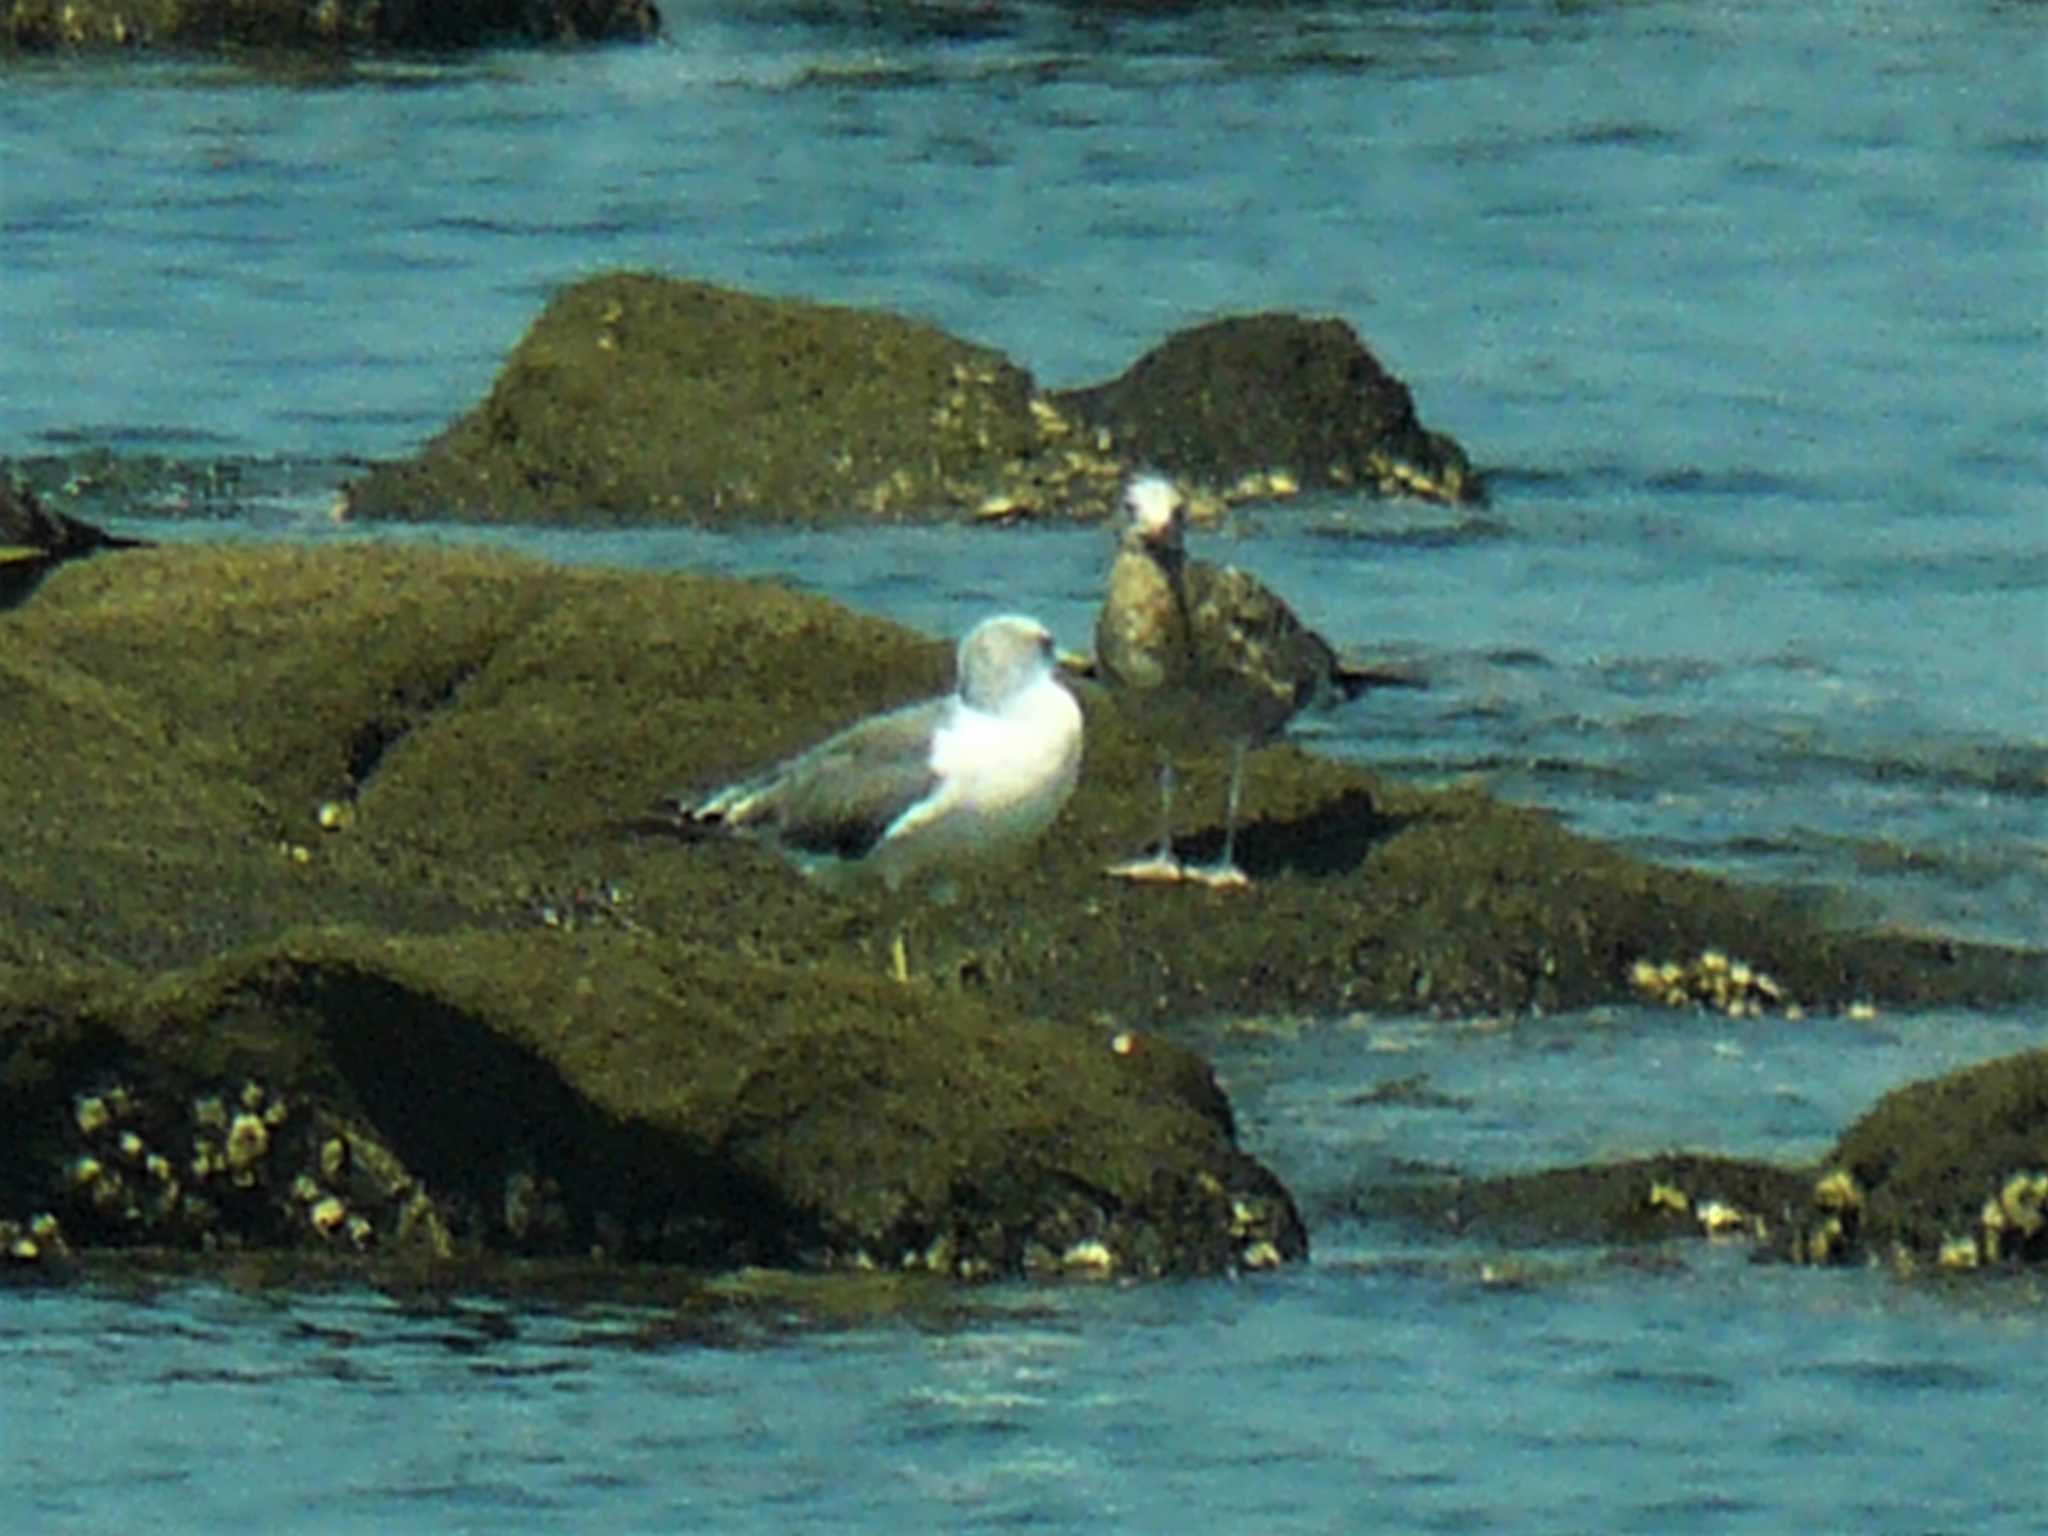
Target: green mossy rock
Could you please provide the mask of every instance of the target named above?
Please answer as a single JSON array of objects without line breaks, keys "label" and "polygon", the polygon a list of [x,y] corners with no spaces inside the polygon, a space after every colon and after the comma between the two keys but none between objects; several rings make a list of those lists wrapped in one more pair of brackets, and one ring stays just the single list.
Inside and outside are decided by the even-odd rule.
[{"label": "green mossy rock", "polygon": [[996,353],[888,313],[761,296],[644,273],[594,278],[560,291],[514,350],[485,401],[408,463],[381,468],[348,488],[352,514],[364,518],[592,523],[680,521],[713,524],[769,520],[821,523],[927,516],[972,508],[998,484],[1001,465],[1037,447],[1029,376]]},{"label": "green mossy rock", "polygon": [[1054,404],[1089,426],[1108,432],[1130,462],[1162,468],[1207,486],[1225,489],[1244,478],[1282,471],[1302,485],[1354,485],[1456,503],[1483,500],[1481,484],[1463,450],[1452,439],[1421,427],[1409,389],[1388,373],[1343,321],[1270,313],[1229,318],[1178,333],[1110,382],[1054,394]]},{"label": "green mossy rock", "polygon": [[[353,1243],[440,1252],[584,1252],[894,1267],[910,1252],[952,1275],[1066,1265],[1143,1274],[1275,1261],[1302,1251],[1286,1193],[1231,1146],[1227,1110],[1199,1062],[1153,1033],[1193,1014],[1283,1010],[1560,1008],[1626,996],[1634,960],[1716,946],[1746,955],[1810,1005],[1864,996],[1894,1003],[2040,996],[2041,957],[1835,933],[1782,899],[1638,862],[1473,791],[1420,792],[1281,746],[1255,759],[1238,853],[1259,884],[1249,893],[1128,887],[1100,874],[1151,832],[1154,758],[1108,702],[1083,690],[1090,732],[1082,784],[1050,836],[1013,866],[965,871],[947,885],[833,896],[751,843],[682,839],[657,803],[773,759],[862,714],[945,686],[951,647],[772,585],[559,567],[487,553],[373,546],[161,548],[65,565],[0,622],[0,707],[16,744],[0,768],[0,1091],[10,1094],[0,1218],[88,1202],[92,1241]],[[204,1127],[193,1109],[247,1082],[259,1086],[279,1174],[181,1213]],[[76,1104],[119,1091],[148,1108],[80,1143]],[[181,1175],[177,1200],[121,1147],[123,1125]],[[1189,805],[1219,803],[1219,764],[1191,765]],[[338,1138],[348,1177],[324,1170]]]},{"label": "green mossy rock", "polygon": [[1907,1085],[1885,1096],[1842,1136],[1827,1164],[1848,1173],[1862,1194],[1853,1234],[1865,1250],[1880,1255],[1899,1253],[1959,1268],[2005,1261],[2048,1262],[2048,1050],[2036,1050],[1968,1067],[1939,1078]]},{"label": "green mossy rock", "polygon": [[87,988],[12,978],[0,1087],[9,1133],[0,1155],[9,1206],[55,1213],[71,1244],[339,1248],[413,1261],[478,1254],[604,1254],[612,1260],[925,1270],[968,1278],[1014,1273],[1207,1271],[1301,1256],[1304,1236],[1284,1189],[1231,1145],[1227,1113],[1198,1060],[1161,1040],[1119,1056],[1100,1030],[1023,1019],[991,1003],[828,966],[789,968],[628,933],[460,933],[420,939],[329,928],[302,931],[204,967]]},{"label": "green mossy rock", "polygon": [[1887,1264],[1899,1273],[1997,1271],[2048,1262],[2048,1051],[2036,1049],[1894,1089],[1857,1120],[1818,1165],[1797,1168],[1690,1152],[1479,1179],[1432,1179],[1382,1183],[1350,1197],[1351,1215],[1406,1222],[1432,1232],[1510,1244],[1634,1244],[1676,1237],[1724,1236],[1753,1243],[1766,1256],[1813,1264]]},{"label": "green mossy rock", "polygon": [[1237,500],[1277,493],[1269,470],[1291,473],[1300,484],[1350,484],[1452,501],[1476,499],[1480,488],[1460,447],[1418,425],[1407,389],[1385,373],[1343,322],[1264,314],[1201,327],[1171,339],[1117,380],[1088,389],[1041,395],[1026,370],[995,352],[894,314],[757,295],[650,274],[608,274],[561,290],[507,360],[487,399],[410,460],[378,467],[346,489],[349,512],[358,518],[588,524],[635,522],[850,524],[975,518],[1103,518],[1136,466],[1176,473],[1207,494]]}]

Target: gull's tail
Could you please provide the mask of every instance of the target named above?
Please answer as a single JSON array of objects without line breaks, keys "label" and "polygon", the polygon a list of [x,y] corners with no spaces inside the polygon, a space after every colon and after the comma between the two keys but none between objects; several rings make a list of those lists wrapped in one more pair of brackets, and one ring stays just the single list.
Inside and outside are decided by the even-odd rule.
[{"label": "gull's tail", "polygon": [[1418,668],[1408,665],[1356,663],[1339,658],[1331,670],[1331,680],[1344,699],[1349,700],[1379,689],[1401,689],[1420,690],[1429,688],[1428,681]]}]

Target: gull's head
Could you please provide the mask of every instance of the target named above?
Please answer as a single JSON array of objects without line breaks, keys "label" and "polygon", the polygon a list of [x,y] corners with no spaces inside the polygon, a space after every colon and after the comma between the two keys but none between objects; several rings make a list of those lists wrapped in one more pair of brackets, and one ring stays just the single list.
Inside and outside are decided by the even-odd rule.
[{"label": "gull's head", "polygon": [[959,643],[957,663],[957,693],[964,704],[985,711],[993,711],[1033,684],[1050,676],[1056,663],[1056,648],[1052,634],[1041,622],[1027,616],[1011,614],[986,619],[974,627]]},{"label": "gull's head", "polygon": [[1125,539],[1157,547],[1168,547],[1178,544],[1184,525],[1186,499],[1172,481],[1161,475],[1146,473],[1134,477],[1126,487],[1123,500],[1126,523]]}]

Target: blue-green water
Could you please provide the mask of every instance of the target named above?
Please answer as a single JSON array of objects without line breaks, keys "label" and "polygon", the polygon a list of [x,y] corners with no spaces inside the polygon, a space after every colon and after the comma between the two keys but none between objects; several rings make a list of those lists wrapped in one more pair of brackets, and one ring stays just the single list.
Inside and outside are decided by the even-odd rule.
[{"label": "blue-green water", "polygon": [[[1860,921],[2038,944],[2048,853],[2048,60],[2039,6],[1646,4],[1226,9],[1150,20],[1016,6],[920,8],[918,22],[876,23],[858,9],[668,6],[671,40],[657,48],[386,67],[348,89],[281,87],[191,63],[13,68],[0,83],[0,456],[103,442],[151,451],[323,458],[401,453],[472,403],[554,286],[630,265],[911,312],[1007,350],[1053,385],[1107,375],[1179,325],[1274,306],[1344,316],[1496,478],[1493,507],[1472,517],[1322,495],[1240,516],[1214,547],[1258,570],[1346,648],[1412,660],[1433,686],[1308,723],[1304,741],[1430,783],[1470,776],[1657,857],[1815,889]],[[2048,1313],[2019,1286],[1957,1298],[1872,1275],[1765,1270],[1702,1247],[1670,1274],[1550,1254],[1526,1287],[1485,1284],[1489,1253],[1415,1243],[1361,1218],[1348,1192],[1403,1159],[1494,1170],[1682,1144],[1805,1159],[1886,1087],[2048,1038],[2038,1015],[1746,1024],[1619,1011],[1474,1028],[1398,1019],[1187,1023],[1230,1080],[1249,1145],[1297,1189],[1316,1231],[1314,1266],[1242,1283],[996,1291],[985,1323],[792,1337],[738,1352],[648,1340],[628,1312],[519,1313],[475,1330],[374,1299],[0,1294],[0,1506],[22,1531],[886,1529],[2041,1531],[2039,1403],[2048,1395]],[[826,535],[490,534],[557,558],[773,574],[946,634],[999,605],[1036,611],[1083,646],[1107,554],[1093,532],[920,530]],[[319,493],[200,522],[172,502],[135,511],[154,536],[469,538],[463,531],[333,530]],[[1452,1106],[1360,1107],[1363,1089],[1420,1071]]]}]

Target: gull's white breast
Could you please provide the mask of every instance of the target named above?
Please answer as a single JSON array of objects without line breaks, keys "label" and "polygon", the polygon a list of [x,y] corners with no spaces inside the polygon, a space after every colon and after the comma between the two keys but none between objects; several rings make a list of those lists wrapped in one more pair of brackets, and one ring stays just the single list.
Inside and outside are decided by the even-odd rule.
[{"label": "gull's white breast", "polygon": [[932,795],[903,815],[887,834],[890,841],[915,837],[919,842],[991,846],[1027,840],[1042,831],[1059,812],[1075,786],[1081,757],[1082,715],[1071,693],[1047,675],[1022,688],[994,712],[956,705],[933,735],[929,762],[940,783]]}]

